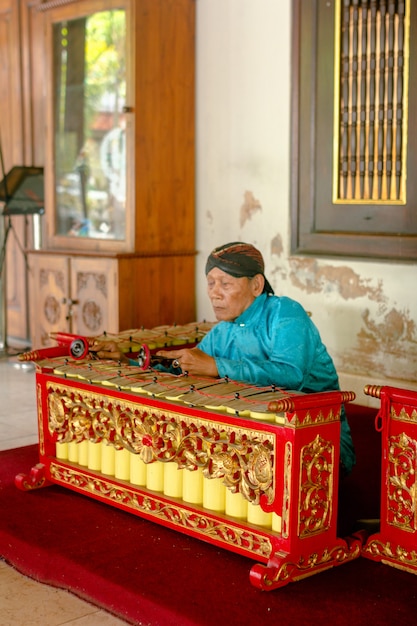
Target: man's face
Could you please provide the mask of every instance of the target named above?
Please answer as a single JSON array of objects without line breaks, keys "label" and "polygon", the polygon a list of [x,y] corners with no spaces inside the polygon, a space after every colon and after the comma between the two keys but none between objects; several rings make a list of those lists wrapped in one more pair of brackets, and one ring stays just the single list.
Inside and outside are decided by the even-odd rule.
[{"label": "man's face", "polygon": [[256,277],[252,279],[245,277],[236,278],[217,268],[213,268],[207,275],[207,292],[213,307],[214,313],[218,321],[231,321],[235,319],[240,315],[250,306],[258,294],[257,279]]}]

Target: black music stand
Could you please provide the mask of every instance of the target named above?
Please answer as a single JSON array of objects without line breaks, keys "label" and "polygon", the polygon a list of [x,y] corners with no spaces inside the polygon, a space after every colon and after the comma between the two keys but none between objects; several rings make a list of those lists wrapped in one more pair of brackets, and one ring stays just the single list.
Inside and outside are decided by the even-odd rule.
[{"label": "black music stand", "polygon": [[[3,179],[0,183],[0,202],[4,203],[2,215],[4,216],[5,222],[4,235],[0,253],[0,280],[2,280],[4,267],[6,256],[6,247],[9,234],[12,230],[18,246],[24,257],[27,266],[27,255],[21,244],[13,227],[11,216],[19,215],[30,216],[44,214],[44,180],[42,167],[26,166],[15,166],[5,175],[3,167]],[[6,281],[3,280],[2,296],[4,301],[0,303],[3,308],[5,317],[4,324],[4,351],[7,351],[7,318],[5,285]]]},{"label": "black music stand", "polygon": [[[39,167],[21,166],[14,166],[0,183],[0,202],[4,202],[3,216],[7,218],[7,224],[5,228],[4,238],[0,254],[0,280],[2,275],[6,251],[6,247],[8,236],[13,227],[11,219],[12,215],[31,215],[44,213],[44,191],[43,168]],[[15,234],[16,240],[23,254],[25,254],[22,247]]]}]

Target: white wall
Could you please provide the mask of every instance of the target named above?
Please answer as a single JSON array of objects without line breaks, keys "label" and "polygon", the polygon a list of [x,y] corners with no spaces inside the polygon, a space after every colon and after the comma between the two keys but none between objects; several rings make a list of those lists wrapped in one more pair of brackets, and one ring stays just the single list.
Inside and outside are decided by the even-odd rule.
[{"label": "white wall", "polygon": [[278,295],[285,294],[299,301],[310,311],[337,366],[343,389],[356,391],[360,404],[371,404],[376,402],[363,394],[363,386],[368,383],[417,388],[417,264],[352,261],[345,259],[291,257],[289,244],[290,232],[290,168],[291,0],[196,0],[197,4],[197,235],[197,303],[198,319],[214,319],[206,294],[204,271],[206,258],[214,246],[234,240],[250,241],[263,252],[266,264],[266,274]]}]

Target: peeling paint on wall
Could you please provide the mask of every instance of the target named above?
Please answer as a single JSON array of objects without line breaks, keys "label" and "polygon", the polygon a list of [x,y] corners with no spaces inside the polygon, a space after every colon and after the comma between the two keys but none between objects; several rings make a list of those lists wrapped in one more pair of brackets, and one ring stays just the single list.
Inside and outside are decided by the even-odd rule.
[{"label": "peeling paint on wall", "polygon": [[[359,272],[345,265],[336,266],[319,259],[291,257],[287,260],[282,258],[282,240],[278,234],[271,242],[271,255],[273,263],[271,283],[277,292],[281,291],[313,307],[315,324],[330,338],[329,348],[338,371],[361,376],[365,381],[374,377],[386,379],[402,380],[406,386],[417,381],[417,322],[413,313],[408,308],[402,310],[384,283],[384,278],[365,277]],[[334,327],[340,326],[340,335],[334,334]],[[314,306],[319,302],[325,306]]]},{"label": "peeling paint on wall", "polygon": [[257,211],[262,211],[262,206],[259,200],[256,199],[251,191],[246,191],[244,194],[244,201],[241,207],[240,212],[240,223],[241,229],[247,221],[251,219],[252,215]]},{"label": "peeling paint on wall", "polygon": [[290,266],[289,276],[293,285],[309,294],[314,293],[336,293],[346,300],[366,297],[373,301],[382,302],[386,301],[383,290],[382,280],[378,281],[376,286],[372,286],[372,280],[362,278],[351,268],[346,266],[338,267],[326,265],[322,267],[316,259],[294,257],[289,260]]},{"label": "peeling paint on wall", "polygon": [[415,343],[417,348],[417,342],[415,338],[416,330],[416,325],[414,321],[409,318],[409,312],[401,312],[394,308],[384,315],[383,323],[377,323],[371,319],[370,313],[368,309],[365,310],[362,316],[366,327],[361,332],[359,336],[373,340],[384,345],[390,346],[405,341]]},{"label": "peeling paint on wall", "polygon": [[415,382],[417,378],[417,346],[416,323],[410,318],[408,310],[402,312],[395,308],[390,309],[383,314],[382,320],[373,318],[368,308],[362,314],[363,326],[357,335],[354,347],[339,357],[341,367],[347,372],[356,373],[360,371],[365,375],[372,372],[383,378],[385,377]]},{"label": "peeling paint on wall", "polygon": [[274,255],[280,257],[282,256],[284,250],[283,245],[282,238],[280,234],[277,234],[271,241],[270,246],[270,250],[271,256]]}]

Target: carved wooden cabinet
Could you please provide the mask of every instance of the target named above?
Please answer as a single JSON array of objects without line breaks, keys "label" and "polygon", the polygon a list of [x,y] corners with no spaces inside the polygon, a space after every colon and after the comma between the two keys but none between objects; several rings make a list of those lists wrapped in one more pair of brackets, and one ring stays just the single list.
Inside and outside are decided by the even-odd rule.
[{"label": "carved wooden cabinet", "polygon": [[29,262],[31,267],[30,296],[31,306],[30,317],[32,344],[35,348],[41,348],[55,343],[49,339],[49,332],[60,331],[92,336],[105,332],[116,333],[131,328],[146,327],[162,323],[183,323],[194,319],[194,294],[184,294],[181,285],[194,284],[194,265],[192,257],[177,255],[159,258],[133,255],[93,255],[61,254],[45,251],[29,253]]},{"label": "carved wooden cabinet", "polygon": [[50,345],[49,332],[62,331],[85,335],[93,335],[101,333],[105,330],[112,331],[118,328],[117,295],[117,262],[112,259],[99,259],[61,255],[30,254],[32,272],[31,291],[32,313],[31,318],[33,344],[39,347]]},{"label": "carved wooden cabinet", "polygon": [[[49,332],[59,330],[88,335],[163,324],[185,323],[195,318],[194,113],[194,70],[195,0],[70,0],[40,2],[36,0],[25,7],[32,34],[31,49],[35,65],[44,68],[45,92],[35,106],[35,117],[44,116],[45,174],[44,249],[29,252],[30,329],[33,349],[49,344]],[[106,34],[97,42],[88,40],[99,32]],[[110,71],[117,71],[116,83],[108,78]]]}]

